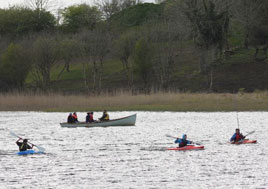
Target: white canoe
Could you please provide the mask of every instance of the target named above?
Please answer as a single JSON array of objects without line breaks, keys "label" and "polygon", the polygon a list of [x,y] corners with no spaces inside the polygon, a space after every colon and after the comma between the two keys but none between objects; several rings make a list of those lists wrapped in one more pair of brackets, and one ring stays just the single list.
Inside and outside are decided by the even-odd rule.
[{"label": "white canoe", "polygon": [[117,119],[115,119],[107,121],[101,121],[90,123],[83,122],[73,123],[60,123],[61,126],[64,127],[74,128],[79,127],[101,127],[118,126],[134,126],[136,121],[136,114],[134,114],[129,116]]}]

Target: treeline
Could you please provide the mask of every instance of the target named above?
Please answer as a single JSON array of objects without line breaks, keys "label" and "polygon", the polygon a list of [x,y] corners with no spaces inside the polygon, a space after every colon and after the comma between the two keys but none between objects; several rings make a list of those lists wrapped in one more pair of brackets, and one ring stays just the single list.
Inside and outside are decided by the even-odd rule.
[{"label": "treeline", "polygon": [[[61,80],[61,76],[66,72],[72,72],[71,65],[81,64],[83,88],[78,91],[93,94],[98,94],[111,88],[117,88],[134,92],[138,90],[145,93],[163,91],[184,91],[235,92],[239,90],[253,91],[267,89],[268,85],[267,49],[268,45],[268,0],[172,0],[162,1],[157,4],[136,2],[135,0],[103,0],[93,6],[84,4],[71,6],[59,11],[57,15],[46,10],[49,0],[29,0],[31,6],[25,7],[11,7],[7,9],[0,9],[0,91],[18,90],[23,91],[30,89],[43,91],[52,90],[51,72],[56,67],[60,67],[53,85]],[[108,70],[118,77],[114,80],[105,75],[111,61],[115,61],[121,66],[119,70]],[[26,78],[32,80],[26,84]]]}]

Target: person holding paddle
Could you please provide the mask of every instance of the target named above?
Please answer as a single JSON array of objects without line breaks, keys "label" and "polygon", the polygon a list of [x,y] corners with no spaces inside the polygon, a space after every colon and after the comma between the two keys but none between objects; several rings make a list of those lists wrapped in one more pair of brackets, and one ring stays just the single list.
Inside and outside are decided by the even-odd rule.
[{"label": "person holding paddle", "polygon": [[184,134],[183,133],[182,138],[177,138],[175,141],[175,143],[178,143],[180,148],[181,147],[187,146],[187,144],[191,144],[194,142],[187,140],[187,136],[188,135]]},{"label": "person holding paddle", "polygon": [[243,136],[241,132],[240,134],[240,130],[238,127],[235,131],[235,132],[232,137],[231,136],[230,142],[235,142],[245,139],[246,136]]},{"label": "person holding paddle", "polygon": [[[28,144],[28,140],[26,139],[19,138],[16,142],[16,143],[19,147],[19,151],[26,151],[28,149],[32,149],[34,145],[32,143],[31,146]],[[21,140],[24,142],[19,142]]]}]

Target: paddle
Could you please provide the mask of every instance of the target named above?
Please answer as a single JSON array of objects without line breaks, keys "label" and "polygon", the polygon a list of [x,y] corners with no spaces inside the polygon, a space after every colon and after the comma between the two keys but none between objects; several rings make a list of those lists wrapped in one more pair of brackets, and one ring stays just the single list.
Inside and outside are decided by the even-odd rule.
[{"label": "paddle", "polygon": [[[45,150],[46,149],[40,146],[38,146],[29,142],[28,143],[30,144],[37,147],[39,151],[44,152]],[[15,132],[10,131],[10,134],[15,137],[19,138],[23,139],[14,133]]]},{"label": "paddle", "polygon": [[251,134],[255,133],[255,131],[252,131],[250,132],[243,137],[245,137]]},{"label": "paddle", "polygon": [[[175,137],[167,134],[164,136],[172,138],[177,139],[178,137]],[[197,145],[201,145],[202,144],[191,141],[193,143]],[[180,139],[181,138],[179,138],[179,139]]]}]

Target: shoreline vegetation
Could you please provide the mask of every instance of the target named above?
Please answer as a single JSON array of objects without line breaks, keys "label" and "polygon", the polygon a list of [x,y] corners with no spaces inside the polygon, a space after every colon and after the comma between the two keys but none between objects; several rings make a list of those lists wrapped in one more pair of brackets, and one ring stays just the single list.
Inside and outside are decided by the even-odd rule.
[{"label": "shoreline vegetation", "polygon": [[237,111],[268,111],[268,92],[256,92],[254,93],[236,93],[238,94],[223,93],[162,93],[146,95],[136,95],[134,96],[128,93],[122,93],[115,96],[103,95],[97,96],[75,95],[65,95],[52,93],[50,94],[34,94],[12,93],[0,93],[0,111],[34,111],[57,112],[70,112],[79,111],[83,112],[92,111],[101,111],[105,109],[109,111],[168,111],[185,112],[189,111],[198,112]]}]

